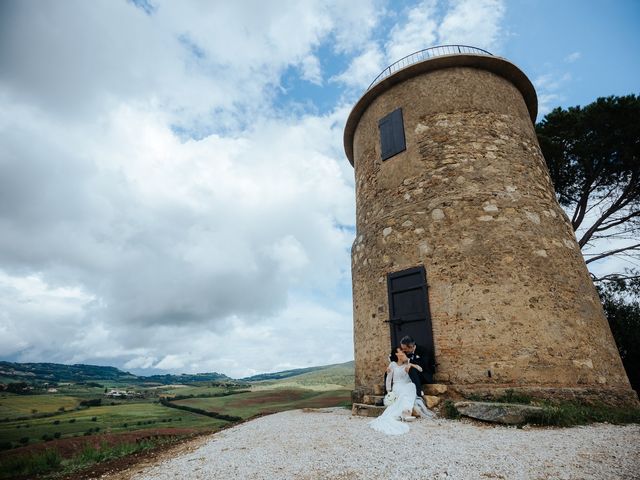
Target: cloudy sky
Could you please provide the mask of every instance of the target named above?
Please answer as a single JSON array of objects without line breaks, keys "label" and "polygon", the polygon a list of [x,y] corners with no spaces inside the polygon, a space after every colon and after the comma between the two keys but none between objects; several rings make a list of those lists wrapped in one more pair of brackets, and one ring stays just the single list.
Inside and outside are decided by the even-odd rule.
[{"label": "cloudy sky", "polygon": [[255,373],[347,361],[353,358],[349,248],[354,237],[353,171],[342,151],[342,131],[348,111],[374,77],[390,63],[414,51],[443,43],[471,44],[512,60],[532,79],[538,91],[542,115],[554,107],[589,103],[599,96],[638,93],[640,1],[435,0],[415,1],[354,0],[324,1],[0,0],[0,360],[113,365],[136,373],[218,371],[237,378]]}]

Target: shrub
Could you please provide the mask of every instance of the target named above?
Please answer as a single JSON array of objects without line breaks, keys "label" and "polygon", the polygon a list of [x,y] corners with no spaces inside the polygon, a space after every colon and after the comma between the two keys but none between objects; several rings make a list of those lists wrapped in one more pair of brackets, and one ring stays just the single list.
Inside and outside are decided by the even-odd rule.
[{"label": "shrub", "polygon": [[97,417],[95,416],[91,418],[91,421],[95,422],[97,421]]},{"label": "shrub", "polygon": [[74,423],[77,421],[75,420],[77,419],[73,418],[69,420],[69,423]]},{"label": "shrub", "polygon": [[60,420],[55,420],[51,423],[54,425],[56,425],[60,424]]},{"label": "shrub", "polygon": [[29,437],[28,437],[24,436],[26,437],[21,437],[18,442],[24,445],[25,445],[29,443]]},{"label": "shrub", "polygon": [[456,419],[460,417],[460,413],[459,412],[455,406],[454,402],[450,400],[446,400],[444,403],[443,413],[445,418],[454,419]]},{"label": "shrub", "polygon": [[524,393],[519,393],[511,389],[505,391],[504,395],[495,400],[499,402],[509,403],[526,404],[530,404],[532,400],[531,396]]},{"label": "shrub", "polygon": [[55,432],[53,435],[53,436],[55,439],[59,439],[61,436],[61,432]]},{"label": "shrub", "polygon": [[0,450],[7,450],[12,448],[13,446],[11,442],[9,441],[0,441]]},{"label": "shrub", "polygon": [[51,471],[60,467],[62,459],[59,453],[55,450],[48,449],[43,452],[29,455],[24,455],[12,457],[8,457],[2,460],[0,467],[0,471],[5,475],[12,477],[18,476],[31,478],[34,475]]},{"label": "shrub", "polygon": [[582,425],[597,422],[605,422],[615,424],[640,423],[640,408],[627,408],[610,406],[602,404],[589,405],[576,402],[559,402],[544,404],[542,412],[529,415],[526,420],[528,423],[549,426],[558,426],[565,427],[577,425]]},{"label": "shrub", "polygon": [[43,434],[41,438],[46,442],[47,441],[51,441],[53,438],[47,434],[45,434],[47,433]]}]

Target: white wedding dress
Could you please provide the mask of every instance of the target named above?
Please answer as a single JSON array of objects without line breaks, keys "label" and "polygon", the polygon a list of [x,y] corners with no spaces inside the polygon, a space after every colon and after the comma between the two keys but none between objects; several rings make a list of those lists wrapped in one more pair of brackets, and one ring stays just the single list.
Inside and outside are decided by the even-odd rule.
[{"label": "white wedding dress", "polygon": [[390,435],[398,435],[403,434],[409,431],[409,425],[401,420],[403,416],[410,416],[415,404],[418,402],[421,404],[416,406],[422,417],[431,416],[431,412],[427,410],[420,398],[416,396],[416,388],[405,369],[405,365],[400,365],[395,362],[391,362],[389,366],[390,371],[387,375],[386,384],[387,391],[392,391],[396,394],[397,398],[394,403],[388,406],[381,415],[369,423],[372,428],[380,432]]}]

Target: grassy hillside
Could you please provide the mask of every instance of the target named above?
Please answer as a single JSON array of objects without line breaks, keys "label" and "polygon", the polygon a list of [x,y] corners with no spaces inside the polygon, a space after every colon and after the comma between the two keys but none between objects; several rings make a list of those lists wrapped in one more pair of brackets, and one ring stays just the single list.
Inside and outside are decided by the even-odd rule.
[{"label": "grassy hillside", "polygon": [[354,385],[354,361],[344,363],[324,366],[311,369],[303,369],[299,373],[276,379],[265,380],[258,382],[252,382],[254,389],[258,390],[269,388],[304,388],[316,390],[321,390],[352,389]]},{"label": "grassy hillside", "polygon": [[236,416],[246,419],[259,414],[264,414],[300,408],[316,408],[347,405],[350,401],[350,391],[344,389],[320,392],[307,389],[299,389],[277,388],[278,389],[247,392],[225,397],[200,398],[186,399],[175,402],[176,404],[188,406],[207,411]]},{"label": "grassy hillside", "polygon": [[112,386],[118,385],[163,384],[161,385],[207,382],[235,382],[225,375],[216,372],[206,373],[171,375],[156,375],[144,377],[125,372],[114,367],[78,364],[70,365],[51,363],[22,363],[0,362],[0,383],[23,382],[30,384],[58,383],[63,382],[86,383],[93,383]]}]

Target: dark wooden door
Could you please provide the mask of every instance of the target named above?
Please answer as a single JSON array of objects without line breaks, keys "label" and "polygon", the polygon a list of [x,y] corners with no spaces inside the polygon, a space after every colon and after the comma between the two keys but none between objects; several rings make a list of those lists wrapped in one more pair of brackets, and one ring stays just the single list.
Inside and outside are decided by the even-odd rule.
[{"label": "dark wooden door", "polygon": [[388,274],[388,288],[391,337],[391,347],[398,347],[403,336],[410,335],[415,340],[416,344],[423,346],[430,352],[434,352],[432,327],[428,301],[425,267],[417,267],[402,271]]}]

